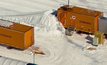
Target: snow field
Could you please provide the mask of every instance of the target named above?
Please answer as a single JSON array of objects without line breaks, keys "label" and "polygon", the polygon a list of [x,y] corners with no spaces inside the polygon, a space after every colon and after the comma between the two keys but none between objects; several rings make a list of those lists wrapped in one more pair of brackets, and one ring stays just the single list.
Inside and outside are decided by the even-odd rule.
[{"label": "snow field", "polygon": [[[93,35],[89,35],[89,36],[85,34],[80,35],[76,33],[72,36],[73,37],[63,35],[65,34],[63,26],[59,22],[55,16],[55,15],[50,14],[53,12],[63,4],[67,4],[67,0],[59,1],[61,0],[44,0],[46,1],[38,0],[18,0],[19,1],[13,0],[3,0],[1,1],[0,2],[1,6],[0,7],[1,12],[0,13],[0,19],[3,19],[12,21],[26,25],[33,26],[35,30],[34,29],[35,35],[35,42],[34,46],[36,47],[40,47],[40,49],[47,55],[37,55],[36,53],[35,58],[35,63],[39,65],[106,65],[107,63],[107,58],[106,60],[107,52],[107,42],[106,40],[104,45],[99,45],[98,47],[94,47],[97,49],[92,51],[86,49],[89,47],[93,47],[92,45],[87,42],[91,40],[85,39],[88,37],[92,37],[93,39]],[[29,49],[22,51],[14,49],[12,49],[10,50],[3,46],[0,46],[0,55],[11,58],[21,60],[21,61],[32,62],[34,61],[33,58],[32,52]],[[106,15],[106,0],[101,0],[103,1],[97,0],[93,0],[95,1],[89,0],[78,0],[72,1],[70,0],[70,4],[73,5],[75,5],[81,7],[97,10],[104,12],[105,17]]]}]

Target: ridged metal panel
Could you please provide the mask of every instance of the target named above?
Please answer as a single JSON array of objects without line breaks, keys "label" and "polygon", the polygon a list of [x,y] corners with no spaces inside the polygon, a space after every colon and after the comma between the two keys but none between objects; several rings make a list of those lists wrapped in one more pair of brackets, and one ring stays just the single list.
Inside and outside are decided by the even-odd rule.
[{"label": "ridged metal panel", "polygon": [[14,61],[12,61],[10,65],[16,65],[20,62],[17,62],[15,59]]},{"label": "ridged metal panel", "polygon": [[99,20],[99,31],[105,33],[103,34],[107,34],[107,18],[105,17],[100,17]]},{"label": "ridged metal panel", "polygon": [[4,65],[10,65],[10,63],[14,60],[10,59],[6,59],[3,64]]},{"label": "ridged metal panel", "polygon": [[0,57],[0,65],[27,65],[27,62],[25,62],[21,61],[8,58],[2,57]]},{"label": "ridged metal panel", "polygon": [[29,63],[17,60],[13,59],[0,56],[0,65],[36,65],[38,64]]},{"label": "ridged metal panel", "polygon": [[3,64],[7,58],[0,57],[0,65],[4,65]]}]

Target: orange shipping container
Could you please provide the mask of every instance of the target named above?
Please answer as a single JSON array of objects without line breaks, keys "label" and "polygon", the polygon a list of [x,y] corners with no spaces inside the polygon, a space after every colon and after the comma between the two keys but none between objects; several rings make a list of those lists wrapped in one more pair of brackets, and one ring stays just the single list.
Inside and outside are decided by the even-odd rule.
[{"label": "orange shipping container", "polygon": [[[10,22],[4,20],[0,20],[0,44],[2,44],[14,47],[22,49],[25,49],[29,47],[34,44],[34,28],[29,26],[24,25],[16,23]],[[2,24],[3,23],[5,24]]]},{"label": "orange shipping container", "polygon": [[78,7],[76,7],[68,8],[68,6],[64,6],[58,9],[58,14],[57,14],[58,16],[58,20],[62,23],[65,28],[67,28],[69,26],[74,26],[76,29],[77,30],[90,33],[96,33],[94,32],[98,31],[98,17],[99,19],[102,15],[103,17],[103,13],[98,11],[91,10]]}]

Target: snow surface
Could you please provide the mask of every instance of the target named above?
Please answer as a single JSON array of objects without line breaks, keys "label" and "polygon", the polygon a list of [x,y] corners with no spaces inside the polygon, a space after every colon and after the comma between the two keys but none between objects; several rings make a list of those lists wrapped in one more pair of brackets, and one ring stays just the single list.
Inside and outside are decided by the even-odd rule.
[{"label": "snow surface", "polygon": [[[65,30],[61,24],[57,19],[55,15],[56,15],[56,10],[61,6],[64,4],[67,4],[67,0],[29,0],[1,0],[0,3],[0,19],[3,19],[8,20],[27,25],[32,26],[34,27],[35,37],[35,43],[33,47],[40,47],[40,49],[47,55],[35,55],[35,61],[34,61],[32,53],[30,49],[30,48],[26,50],[23,51],[14,49],[8,50],[5,46],[1,45],[0,48],[0,55],[3,56],[11,58],[33,63],[34,62],[39,65],[106,65],[107,63],[107,58],[106,60],[107,52],[107,41],[105,41],[105,44],[101,45],[97,46],[99,47],[94,47],[97,49],[92,51],[87,50],[88,47],[93,47],[90,43],[93,37],[93,35],[89,35],[85,34],[80,35],[76,33],[74,33],[72,37],[63,35],[65,34]],[[73,5],[75,5],[81,7],[97,10],[104,12],[105,16],[107,16],[106,13],[106,5],[107,1],[105,0],[84,0],[74,0],[72,1],[70,0],[70,4]]]}]

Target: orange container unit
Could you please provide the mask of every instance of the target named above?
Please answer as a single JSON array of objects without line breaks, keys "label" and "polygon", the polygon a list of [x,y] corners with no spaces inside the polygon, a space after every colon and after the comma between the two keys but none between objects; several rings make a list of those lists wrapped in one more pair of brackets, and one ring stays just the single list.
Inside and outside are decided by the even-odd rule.
[{"label": "orange container unit", "polygon": [[98,19],[103,16],[103,13],[98,11],[91,10],[78,7],[75,6],[70,8],[66,5],[67,6],[62,6],[62,7],[58,9],[58,15],[57,13],[58,19],[61,23],[62,23],[65,28],[69,27],[70,26],[74,26],[76,30],[90,33],[96,33],[94,32],[98,31]]},{"label": "orange container unit", "polygon": [[3,20],[0,20],[0,44],[2,44],[14,47],[16,48],[25,49],[29,47],[34,44],[34,28],[33,27],[20,24],[7,21]]}]

